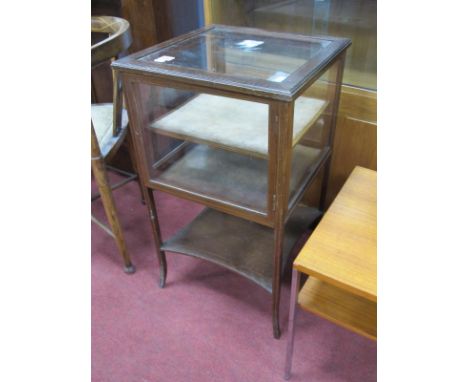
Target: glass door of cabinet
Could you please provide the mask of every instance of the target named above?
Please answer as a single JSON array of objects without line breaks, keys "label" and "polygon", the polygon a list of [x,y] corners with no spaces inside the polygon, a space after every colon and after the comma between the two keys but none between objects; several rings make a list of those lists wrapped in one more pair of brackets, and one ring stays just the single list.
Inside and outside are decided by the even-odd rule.
[{"label": "glass door of cabinet", "polygon": [[157,184],[197,196],[203,199],[267,215],[268,211],[269,167],[268,126],[269,104],[205,93],[146,84],[137,84],[139,100],[140,98],[142,131],[145,143],[144,154],[150,180]]}]

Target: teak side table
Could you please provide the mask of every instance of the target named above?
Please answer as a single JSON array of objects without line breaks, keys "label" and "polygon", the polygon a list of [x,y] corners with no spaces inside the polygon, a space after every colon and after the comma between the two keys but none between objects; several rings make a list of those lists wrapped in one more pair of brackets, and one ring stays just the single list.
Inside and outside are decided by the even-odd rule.
[{"label": "teak side table", "polygon": [[[376,252],[377,237],[376,172],[362,167],[356,167],[326,213],[297,257],[294,262],[291,290],[287,349],[286,356],[285,379],[289,379],[291,370],[294,339],[295,316],[297,304],[307,311],[311,312],[375,341],[377,337],[377,264]],[[298,294],[300,274],[308,275],[307,280]]]},{"label": "teak side table", "polygon": [[[166,251],[189,255],[217,263],[248,278],[273,294],[272,308],[274,336],[280,337],[278,317],[281,275],[288,253],[309,225],[322,214],[319,210],[300,204],[301,198],[320,170],[325,169],[320,205],[324,204],[346,48],[351,44],[350,40],[330,37],[314,37],[222,26],[209,26],[115,61],[112,65],[116,75],[122,78],[129,110],[130,128],[136,151],[138,170],[145,187],[144,196],[149,210],[160,268],[160,286],[164,287],[166,276]],[[158,190],[208,206],[201,214],[174,236],[162,242],[153,191]]]}]

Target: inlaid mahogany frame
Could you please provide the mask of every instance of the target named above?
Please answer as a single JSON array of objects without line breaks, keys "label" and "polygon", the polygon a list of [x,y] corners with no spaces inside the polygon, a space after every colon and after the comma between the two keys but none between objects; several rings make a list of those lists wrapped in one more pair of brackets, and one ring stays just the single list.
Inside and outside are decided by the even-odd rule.
[{"label": "inlaid mahogany frame", "polygon": [[[296,206],[321,169],[324,173],[322,183],[320,207],[323,211],[326,195],[336,121],[346,49],[351,44],[349,39],[323,38],[341,43],[340,48],[317,68],[315,62],[308,62],[296,70],[285,80],[281,89],[277,83],[268,83],[268,90],[257,79],[253,85],[240,88],[226,80],[227,76],[215,73],[211,73],[218,81],[209,80],[197,70],[179,67],[175,69],[159,68],[155,72],[153,64],[147,65],[141,61],[135,62],[138,58],[155,51],[155,46],[113,63],[112,67],[122,79],[131,123],[130,128],[136,152],[138,172],[144,185],[144,196],[151,220],[153,236],[160,267],[160,286],[164,288],[167,271],[165,252],[161,250],[162,242],[153,191],[158,190],[202,204],[225,213],[264,225],[273,229],[274,249],[273,253],[272,308],[273,332],[275,339],[280,337],[279,313],[282,253],[285,224]],[[165,184],[151,178],[149,170],[148,140],[144,139],[147,132],[139,89],[140,84],[209,94],[262,103],[269,105],[268,135],[268,188],[266,213],[211,196]],[[289,185],[292,157],[292,141],[294,110],[294,101],[302,94],[321,76],[335,64],[337,65],[330,124],[327,140],[328,144],[315,168],[301,183],[295,195],[290,200]],[[223,30],[299,40],[312,42],[318,38],[285,33],[267,32],[255,29],[226,27],[222,26]],[[211,25],[156,46],[159,50],[215,27]],[[290,77],[301,79],[296,87],[287,90],[283,87]]]}]

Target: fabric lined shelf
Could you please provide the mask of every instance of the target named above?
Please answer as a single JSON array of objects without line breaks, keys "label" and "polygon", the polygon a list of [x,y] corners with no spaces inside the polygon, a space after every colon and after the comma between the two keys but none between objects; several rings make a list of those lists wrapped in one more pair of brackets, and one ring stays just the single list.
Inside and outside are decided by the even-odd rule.
[{"label": "fabric lined shelf", "polygon": [[[160,249],[167,251],[179,253],[207,260],[222,266],[244,276],[264,288],[271,293],[272,289],[274,253],[273,242],[273,229],[261,225],[247,220],[206,208],[193,221],[183,228],[172,237],[164,242]],[[303,206],[298,206],[286,225],[283,252],[282,270],[284,270],[287,263],[288,256],[296,243],[311,224],[321,216],[321,212],[317,209]]]},{"label": "fabric lined shelf", "polygon": [[[158,133],[175,138],[198,143],[203,143],[233,151],[265,158],[268,156],[268,124],[269,108],[267,104],[206,94],[200,94],[151,124],[151,128],[156,129]],[[295,103],[293,129],[293,147],[297,144],[310,127],[315,123],[327,106],[327,102],[319,99],[304,96],[298,98]]]}]

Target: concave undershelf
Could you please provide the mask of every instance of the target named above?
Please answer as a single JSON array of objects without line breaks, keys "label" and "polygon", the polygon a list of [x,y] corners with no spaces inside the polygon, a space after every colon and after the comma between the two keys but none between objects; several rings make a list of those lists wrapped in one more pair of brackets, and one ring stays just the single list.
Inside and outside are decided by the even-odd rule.
[{"label": "concave undershelf", "polygon": [[[268,161],[254,157],[247,156],[203,145],[195,145],[176,161],[168,166],[164,163],[159,165],[163,170],[154,169],[153,179],[161,183],[209,196],[265,213],[267,206],[268,178]],[[316,148],[297,145],[293,152],[292,167],[290,182],[290,189],[295,191],[305,175],[313,171],[321,163],[321,159],[327,154],[328,147],[322,150]]]},{"label": "concave undershelf", "polygon": [[[246,277],[272,293],[272,285],[274,254],[274,244],[273,229],[211,209],[205,208],[194,220],[168,240],[163,243],[162,250],[179,253],[207,260],[220,265]],[[284,238],[282,271],[286,265],[288,256],[295,244],[311,224],[321,216],[321,212],[314,208],[298,206],[287,223]]]},{"label": "concave undershelf", "polygon": [[[172,137],[193,142],[203,143],[241,153],[253,155],[262,158],[268,158],[268,104],[206,94],[201,94],[192,98],[184,104],[155,121],[151,125],[158,133]],[[327,101],[314,98],[301,96],[295,102],[293,130],[293,148],[302,137],[320,116],[327,106]]]},{"label": "concave undershelf", "polygon": [[377,335],[377,328],[376,324],[377,318],[377,307],[376,303],[319,280],[313,277],[309,277],[299,293],[298,302],[301,307],[328,320],[371,339],[376,339]]}]

